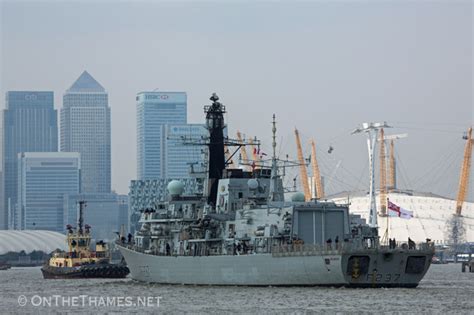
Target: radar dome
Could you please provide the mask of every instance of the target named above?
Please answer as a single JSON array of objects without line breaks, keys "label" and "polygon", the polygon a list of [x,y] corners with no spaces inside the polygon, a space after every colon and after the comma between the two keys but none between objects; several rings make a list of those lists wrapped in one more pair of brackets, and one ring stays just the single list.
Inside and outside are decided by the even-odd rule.
[{"label": "radar dome", "polygon": [[291,198],[292,202],[303,202],[305,201],[305,197],[303,193],[301,192],[296,192]]},{"label": "radar dome", "polygon": [[253,190],[257,189],[259,185],[258,180],[254,179],[249,179],[247,183],[249,188],[249,189]]},{"label": "radar dome", "polygon": [[173,180],[168,183],[167,189],[170,195],[174,196],[178,196],[182,194],[184,191],[184,185],[181,181],[177,180]]}]

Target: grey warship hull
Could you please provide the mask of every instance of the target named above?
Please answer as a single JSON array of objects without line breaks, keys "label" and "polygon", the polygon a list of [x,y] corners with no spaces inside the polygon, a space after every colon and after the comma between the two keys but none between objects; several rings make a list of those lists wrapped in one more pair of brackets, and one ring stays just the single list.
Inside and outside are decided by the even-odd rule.
[{"label": "grey warship hull", "polygon": [[130,268],[132,278],[139,281],[168,284],[213,285],[274,286],[313,286],[378,287],[416,287],[424,276],[431,263],[432,251],[428,250],[365,250],[349,252],[342,250],[329,250],[317,251],[311,250],[281,251],[269,254],[231,255],[209,256],[163,256],[144,253],[119,245],[120,250]]}]

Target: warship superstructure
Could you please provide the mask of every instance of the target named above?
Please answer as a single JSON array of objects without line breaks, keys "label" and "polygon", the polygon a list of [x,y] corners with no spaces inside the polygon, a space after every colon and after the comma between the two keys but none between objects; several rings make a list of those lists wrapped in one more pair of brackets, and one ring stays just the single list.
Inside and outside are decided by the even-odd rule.
[{"label": "warship superstructure", "polygon": [[298,194],[294,195],[291,202],[285,201],[283,184],[279,161],[276,155],[276,122],[273,118],[273,153],[268,167],[261,165],[248,170],[226,168],[225,148],[237,143],[223,136],[225,106],[219,102],[217,95],[211,96],[212,105],[204,107],[209,138],[205,140],[208,159],[204,193],[200,195],[183,195],[183,184],[177,180],[168,184],[169,198],[152,209],[143,209],[141,216],[141,229],[137,231],[131,244],[119,241],[117,244],[130,269],[132,278],[140,281],[175,284],[216,285],[309,285],[363,287],[416,287],[429,268],[435,247],[428,241],[418,244],[403,244],[392,241],[389,245],[382,245],[376,227],[368,225],[360,216],[350,214],[347,205],[338,205],[331,201],[312,200],[307,202]]}]

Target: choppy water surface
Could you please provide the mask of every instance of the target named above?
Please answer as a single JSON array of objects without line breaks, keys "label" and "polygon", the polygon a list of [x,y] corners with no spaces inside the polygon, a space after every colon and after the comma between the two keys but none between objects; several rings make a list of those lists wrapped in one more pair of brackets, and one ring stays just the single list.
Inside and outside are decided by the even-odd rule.
[{"label": "choppy water surface", "polygon": [[[137,314],[150,313],[204,313],[208,314],[241,313],[247,314],[304,313],[366,312],[379,313],[385,312],[416,313],[425,313],[474,314],[474,273],[461,273],[461,267],[459,264],[433,265],[417,289],[361,289],[302,287],[234,287],[192,286],[144,284],[129,279],[115,280],[96,279],[82,280],[43,280],[40,268],[15,268],[5,271],[0,271],[0,313],[94,313],[133,313]],[[18,298],[23,294],[26,298],[26,306],[20,306]],[[107,296],[111,299],[116,298],[115,302],[110,299],[108,307],[100,303],[104,302]],[[161,297],[158,306],[155,297]],[[52,302],[49,307],[45,299]],[[119,303],[119,297],[125,298]],[[72,297],[77,297],[75,303]],[[135,298],[142,297],[140,301]]]}]

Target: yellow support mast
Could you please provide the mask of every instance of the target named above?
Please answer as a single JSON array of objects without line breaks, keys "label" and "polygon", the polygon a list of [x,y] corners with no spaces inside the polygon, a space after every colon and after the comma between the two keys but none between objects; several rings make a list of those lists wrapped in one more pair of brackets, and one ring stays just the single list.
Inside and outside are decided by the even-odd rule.
[{"label": "yellow support mast", "polygon": [[[383,141],[390,140],[390,147],[388,171],[388,182],[386,188],[386,192],[392,191],[397,188],[396,187],[396,163],[394,149],[394,141],[400,139],[405,138],[409,135],[407,134],[406,134],[384,135]],[[378,138],[377,141],[381,142],[383,138]],[[383,154],[386,156],[386,151],[384,148]],[[385,146],[385,143],[382,144]]]},{"label": "yellow support mast", "polygon": [[472,127],[468,129],[466,140],[467,142],[465,148],[464,154],[463,165],[462,163],[461,173],[457,198],[456,207],[456,215],[461,217],[462,208],[466,195],[468,187],[470,171],[472,152],[472,148],[474,140],[472,138]]},{"label": "yellow support mast", "polygon": [[308,176],[306,168],[305,160],[304,160],[302,148],[298,130],[296,129],[295,128],[295,133],[297,148],[297,153],[300,166],[300,174],[303,187],[304,191],[305,201],[310,201],[311,199],[311,194],[309,186]]},{"label": "yellow support mast", "polygon": [[316,156],[316,148],[314,138],[312,141],[311,139],[312,152],[311,161],[312,165],[313,179],[313,187],[315,187],[316,195],[315,197],[320,199],[324,198],[324,193],[321,178],[319,167]]},{"label": "yellow support mast", "polygon": [[395,165],[394,148],[394,141],[393,138],[390,142],[390,156],[389,171],[388,186],[390,191],[396,189],[396,169]]},{"label": "yellow support mast", "polygon": [[387,185],[386,180],[386,163],[385,142],[384,131],[382,127],[380,130],[380,187],[380,194],[379,192],[380,201],[381,215],[383,216],[387,215],[387,193],[386,189]]}]

